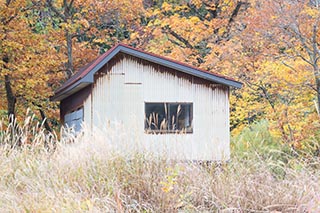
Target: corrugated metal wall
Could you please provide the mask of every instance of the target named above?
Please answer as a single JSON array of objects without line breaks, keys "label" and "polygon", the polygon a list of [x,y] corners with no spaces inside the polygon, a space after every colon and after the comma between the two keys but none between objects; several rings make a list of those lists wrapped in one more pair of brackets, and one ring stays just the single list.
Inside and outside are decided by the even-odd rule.
[{"label": "corrugated metal wall", "polygon": [[[221,85],[211,85],[195,84],[192,77],[184,78],[180,77],[173,71],[163,72],[163,67],[145,64],[131,57],[126,57],[112,66],[108,74],[100,74],[94,86],[92,94],[85,102],[84,107],[84,119],[86,123],[93,127],[105,128],[111,126],[123,125],[125,131],[134,132],[137,143],[135,147],[138,149],[145,149],[155,154],[165,152],[169,157],[181,159],[196,160],[228,160],[230,155],[229,144],[230,137],[229,134],[229,113],[228,88]],[[144,116],[145,118],[144,105],[145,102],[193,102],[193,134],[146,134],[144,130]]]}]

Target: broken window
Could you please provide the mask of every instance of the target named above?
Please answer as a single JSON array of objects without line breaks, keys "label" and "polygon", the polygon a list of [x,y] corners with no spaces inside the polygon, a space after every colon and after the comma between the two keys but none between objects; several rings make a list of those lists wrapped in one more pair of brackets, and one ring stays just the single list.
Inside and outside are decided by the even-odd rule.
[{"label": "broken window", "polygon": [[192,133],[193,131],[192,125],[193,115],[193,103],[145,103],[145,129],[147,133]]}]

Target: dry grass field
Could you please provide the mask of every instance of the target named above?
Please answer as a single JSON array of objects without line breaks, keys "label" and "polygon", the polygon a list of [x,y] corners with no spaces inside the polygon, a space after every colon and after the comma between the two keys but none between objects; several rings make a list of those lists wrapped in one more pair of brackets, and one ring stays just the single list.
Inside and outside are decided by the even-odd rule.
[{"label": "dry grass field", "polygon": [[[167,160],[165,156],[153,156],[147,153],[133,153],[129,157],[109,150],[107,143],[126,143],[126,133],[119,134],[116,130],[103,134],[103,132],[92,133],[84,132],[81,137],[75,138],[66,132],[64,140],[57,140],[58,136],[48,134],[29,119],[12,136],[13,128],[0,127],[0,197],[0,212],[273,212],[277,211],[286,212],[320,212],[320,158],[295,156],[279,150],[257,150],[240,148],[234,145],[232,159],[227,163],[210,163],[186,162]],[[255,138],[258,139],[262,135],[256,134]],[[51,146],[51,142],[56,142],[56,146]],[[19,146],[15,146],[16,142],[20,142]]]}]

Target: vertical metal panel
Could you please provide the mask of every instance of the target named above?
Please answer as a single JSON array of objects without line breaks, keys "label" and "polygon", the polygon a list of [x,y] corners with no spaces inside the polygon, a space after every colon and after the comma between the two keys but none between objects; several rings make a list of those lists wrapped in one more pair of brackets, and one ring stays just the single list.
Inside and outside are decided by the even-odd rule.
[{"label": "vertical metal panel", "polygon": [[121,123],[124,111],[124,75],[122,72],[122,63],[117,63],[111,68],[111,72],[102,75],[96,80],[93,91],[92,96],[93,94],[92,103],[92,113],[93,117],[92,122],[93,126],[104,128],[116,123]]},{"label": "vertical metal panel", "polygon": [[[171,70],[167,71],[162,67],[143,63],[131,57],[125,57],[113,65],[109,73],[101,76],[96,81],[92,94],[92,103],[86,102],[85,108],[92,107],[92,116],[93,126],[101,128],[118,123],[122,124],[128,132],[133,132],[137,135],[140,148],[143,148],[155,153],[166,152],[172,158],[176,158],[194,160],[218,160],[229,159],[230,154],[229,145],[229,118],[228,87],[219,85],[198,84],[198,80],[192,77],[184,78]],[[144,102],[193,102],[193,134],[159,134],[161,135],[147,134],[144,131]],[[85,119],[90,117],[90,110],[85,109]]]},{"label": "vertical metal panel", "polygon": [[86,100],[85,100],[83,105],[84,113],[84,117],[83,119],[86,126],[91,128],[92,126],[92,116],[91,118],[92,112],[92,103],[91,105],[92,94],[90,94]]}]

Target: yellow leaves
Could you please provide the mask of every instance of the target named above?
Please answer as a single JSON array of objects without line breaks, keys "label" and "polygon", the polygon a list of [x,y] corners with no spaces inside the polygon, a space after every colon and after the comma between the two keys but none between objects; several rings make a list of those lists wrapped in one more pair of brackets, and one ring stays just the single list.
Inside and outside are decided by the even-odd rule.
[{"label": "yellow leaves", "polygon": [[69,30],[73,28],[73,26],[71,24],[67,23],[62,23],[61,22],[60,27],[65,30]]},{"label": "yellow leaves", "polygon": [[190,18],[190,21],[194,24],[196,24],[201,21],[200,20],[198,17],[194,16]]},{"label": "yellow leaves", "polygon": [[169,168],[167,169],[169,174],[165,177],[165,180],[160,182],[160,183],[162,186],[162,191],[166,193],[170,193],[174,188],[174,187],[177,183],[177,179],[179,172],[180,167],[177,167],[173,168]]},{"label": "yellow leaves", "polygon": [[320,12],[318,8],[309,6],[310,5],[306,5],[304,8],[304,10],[300,13],[305,14],[313,18],[319,18]]},{"label": "yellow leaves", "polygon": [[161,20],[157,19],[155,19],[153,23],[154,26],[164,26],[162,25],[166,22],[161,22]]},{"label": "yellow leaves", "polygon": [[223,36],[225,32],[226,33],[227,32],[227,28],[224,26],[222,27],[218,30],[218,34],[219,36]]},{"label": "yellow leaves", "polygon": [[[114,42],[131,36],[126,42],[136,44],[146,50],[206,68],[210,68],[215,72],[236,78],[240,77],[248,84],[241,90],[230,96],[233,109],[231,113],[233,118],[232,122],[244,123],[251,119],[257,119],[264,117],[270,121],[270,127],[275,135],[283,136],[281,131],[293,135],[296,141],[308,135],[307,126],[314,119],[315,109],[313,105],[314,93],[307,85],[315,85],[310,70],[303,60],[297,58],[284,61],[295,69],[290,68],[284,64],[268,57],[268,48],[275,49],[272,53],[279,52],[279,46],[297,42],[294,38],[285,37],[284,42],[268,43],[263,36],[272,32],[277,35],[276,29],[265,24],[269,21],[275,24],[282,19],[285,25],[290,13],[285,14],[284,19],[280,14],[272,13],[268,6],[264,11],[251,7],[248,11],[243,4],[236,19],[230,25],[229,21],[238,2],[237,0],[206,1],[199,0],[185,1],[164,1],[160,7],[149,7],[148,12],[144,11],[142,0],[87,1],[83,0],[74,1],[73,16],[68,17],[67,21],[60,18],[55,23],[55,28],[48,24],[46,30],[47,34],[42,37],[32,32],[29,26],[37,23],[38,19],[32,19],[16,8],[22,8],[28,1],[12,1],[13,6],[6,10],[0,8],[0,17],[9,18],[14,14],[20,13],[11,23],[5,26],[0,26],[0,55],[9,54],[11,61],[4,70],[0,60],[1,75],[11,72],[14,78],[14,89],[27,99],[34,99],[36,91],[41,91],[40,95],[46,97],[53,91],[45,88],[46,83],[57,87],[64,77],[62,72],[66,57],[65,37],[66,30],[76,36],[80,34],[79,39],[72,39],[74,64],[76,68],[90,61],[98,55],[99,48],[104,48],[112,46]],[[319,16],[319,12],[309,5],[305,5],[297,16],[297,22],[301,25],[302,36],[310,36],[313,19]],[[161,184],[164,193],[170,193],[174,188],[174,180],[165,179]],[[64,0],[53,1],[58,10],[64,12]],[[283,53],[294,55],[296,50],[304,49],[296,45],[297,49],[284,48]],[[238,36],[238,28],[244,28],[245,37]],[[217,17],[212,14],[218,10]],[[249,13],[240,16],[244,11]],[[265,34],[261,29],[266,29]],[[238,132],[243,127],[238,127]],[[270,0],[267,6],[272,4]],[[291,10],[297,10],[292,6]],[[302,53],[304,57],[309,56]],[[260,30],[251,30],[255,28]]]},{"label": "yellow leaves", "polygon": [[153,12],[150,12],[146,15],[149,15],[149,17],[152,16],[157,16],[161,14],[161,10],[160,9],[157,9],[153,10]]},{"label": "yellow leaves", "polygon": [[100,38],[96,38],[92,41],[95,43],[101,43],[101,44],[105,43],[105,40]]},{"label": "yellow leaves", "polygon": [[[0,58],[8,57],[8,61],[4,64],[3,60],[0,60],[0,72],[1,78],[5,75],[9,74],[14,95],[18,97],[17,105],[18,111],[23,107],[31,106],[33,101],[37,100],[38,101],[48,98],[52,91],[48,86],[48,83],[55,80],[60,82],[61,78],[57,78],[52,70],[55,69],[59,69],[59,65],[60,61],[56,60],[53,62],[52,57],[55,57],[59,55],[56,51],[53,52],[48,42],[49,39],[47,35],[34,32],[32,27],[38,22],[36,14],[37,11],[29,10],[31,2],[27,1],[18,0],[16,1],[10,1],[9,8],[0,6],[0,12],[1,16],[0,25]],[[3,85],[0,85],[1,92],[3,92]],[[2,68],[5,64],[6,69]],[[2,98],[0,102],[4,102]]]},{"label": "yellow leaves", "polygon": [[250,79],[248,86],[244,87],[241,92],[241,99],[236,99],[231,96],[231,101],[236,104],[235,111],[231,112],[235,119],[244,120],[249,118],[253,115],[259,115],[260,112],[269,122],[270,126],[270,130],[273,136],[281,138],[284,142],[291,143],[297,146],[304,140],[306,140],[312,133],[314,126],[310,125],[310,121],[315,119],[316,112],[313,104],[314,96],[314,92],[305,85],[305,82],[312,79],[310,72],[305,66],[301,66],[302,61],[297,59],[285,61],[292,67],[289,67],[277,61],[265,59],[256,64],[256,68],[254,72],[247,74]]},{"label": "yellow leaves", "polygon": [[235,1],[233,0],[224,0],[222,4],[224,4],[230,7],[234,7],[235,5]]},{"label": "yellow leaves", "polygon": [[310,111],[311,107],[304,107],[302,103],[298,102],[299,103],[291,105],[283,104],[277,104],[277,111],[274,115],[278,116],[274,119],[270,120],[270,130],[272,134],[278,137],[281,137],[284,142],[294,144],[296,147],[300,145],[302,141],[306,140],[311,135],[314,130],[315,125],[310,125],[310,121],[316,119],[316,112]]},{"label": "yellow leaves", "polygon": [[13,53],[14,51],[15,49],[15,51],[18,50],[22,50],[24,47],[23,43],[20,43],[18,39],[17,41],[11,40],[5,40],[3,43],[4,48],[3,46],[2,51],[9,52]]},{"label": "yellow leaves", "polygon": [[182,5],[178,6],[180,5],[176,6],[175,5],[175,10],[178,11],[182,11],[186,12],[190,10],[190,8],[183,4]]},{"label": "yellow leaves", "polygon": [[166,2],[165,1],[162,5],[162,8],[161,6],[162,11],[170,11],[172,8],[171,4],[169,4]]},{"label": "yellow leaves", "polygon": [[219,7],[221,11],[225,13],[228,12],[233,11],[235,6],[236,6],[236,1],[234,0],[224,0],[220,2]]},{"label": "yellow leaves", "polygon": [[140,35],[136,32],[134,32],[130,34],[130,39],[133,40],[137,39],[139,36]]},{"label": "yellow leaves", "polygon": [[189,2],[194,5],[198,8],[200,8],[202,5],[202,0],[193,0]]}]

